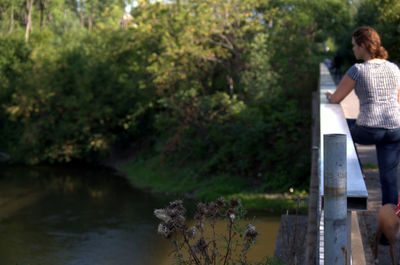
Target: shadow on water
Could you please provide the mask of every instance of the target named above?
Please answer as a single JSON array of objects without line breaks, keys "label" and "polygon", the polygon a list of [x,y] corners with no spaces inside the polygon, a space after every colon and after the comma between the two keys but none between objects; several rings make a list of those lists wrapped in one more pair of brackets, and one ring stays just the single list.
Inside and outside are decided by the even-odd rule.
[{"label": "shadow on water", "polygon": [[[149,265],[172,264],[168,256],[170,244],[156,233],[158,221],[153,214],[153,209],[165,207],[174,198],[153,194],[132,188],[126,180],[106,168],[80,167],[9,167],[1,166],[0,177],[0,265],[28,264],[32,265],[43,264],[137,265]],[[257,247],[266,254],[272,256],[280,219],[273,217],[257,217],[256,227],[267,240],[261,239]],[[193,202],[186,206],[193,210]]]}]

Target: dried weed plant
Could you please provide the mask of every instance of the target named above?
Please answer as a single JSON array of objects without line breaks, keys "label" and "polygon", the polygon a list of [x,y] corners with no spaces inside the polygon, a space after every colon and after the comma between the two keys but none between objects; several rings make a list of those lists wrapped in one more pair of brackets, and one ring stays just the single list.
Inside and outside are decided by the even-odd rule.
[{"label": "dried weed plant", "polygon": [[[185,215],[186,211],[181,200],[170,202],[169,206],[164,209],[156,209],[154,213],[161,221],[158,227],[158,233],[168,239],[172,239],[173,247],[173,254],[178,265],[249,265],[253,264],[264,265],[282,264],[276,259],[266,257],[262,257],[260,261],[252,263],[248,260],[247,253],[250,248],[256,241],[258,234],[254,225],[248,224],[245,229],[241,228],[240,222],[245,214],[245,209],[237,198],[233,198],[226,202],[224,198],[219,198],[217,201],[208,203],[198,203],[196,213],[194,217],[195,223],[188,228]],[[226,231],[222,234],[218,233],[216,229],[217,223],[221,220],[226,221]]]}]

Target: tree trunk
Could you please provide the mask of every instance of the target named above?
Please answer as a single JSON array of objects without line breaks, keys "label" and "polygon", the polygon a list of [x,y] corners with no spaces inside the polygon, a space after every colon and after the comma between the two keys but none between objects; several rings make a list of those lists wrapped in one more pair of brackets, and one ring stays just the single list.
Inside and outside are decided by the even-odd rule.
[{"label": "tree trunk", "polygon": [[42,30],[44,25],[44,11],[45,7],[44,0],[42,0],[39,2],[40,10],[40,30]]},{"label": "tree trunk", "polygon": [[27,11],[26,28],[25,37],[25,41],[28,42],[29,38],[29,34],[32,28],[32,16],[33,0],[26,0],[27,7]]},{"label": "tree trunk", "polygon": [[8,34],[11,34],[13,32],[14,26],[14,4],[12,1],[11,7],[10,22],[9,31],[8,29]]},{"label": "tree trunk", "polygon": [[93,12],[91,11],[88,17],[88,29],[91,30],[92,30],[94,17],[93,14]]},{"label": "tree trunk", "polygon": [[227,78],[227,82],[229,87],[229,92],[230,98],[233,98],[234,92],[234,81],[231,75],[230,74],[225,78]]},{"label": "tree trunk", "polygon": [[78,0],[77,3],[77,10],[79,11],[80,19],[81,27],[84,28],[85,26],[84,12],[84,8],[82,2],[82,0]]},{"label": "tree trunk", "polygon": [[80,12],[80,20],[82,28],[84,28],[85,27],[84,14],[82,10]]}]

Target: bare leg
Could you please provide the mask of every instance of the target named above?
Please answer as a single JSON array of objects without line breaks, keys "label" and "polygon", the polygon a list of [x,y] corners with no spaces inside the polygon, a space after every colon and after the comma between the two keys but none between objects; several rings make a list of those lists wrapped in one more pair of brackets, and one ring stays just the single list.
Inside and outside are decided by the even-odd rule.
[{"label": "bare leg", "polygon": [[394,252],[394,247],[395,241],[393,244],[391,241],[390,246],[390,252],[392,261],[392,265],[395,265]]}]

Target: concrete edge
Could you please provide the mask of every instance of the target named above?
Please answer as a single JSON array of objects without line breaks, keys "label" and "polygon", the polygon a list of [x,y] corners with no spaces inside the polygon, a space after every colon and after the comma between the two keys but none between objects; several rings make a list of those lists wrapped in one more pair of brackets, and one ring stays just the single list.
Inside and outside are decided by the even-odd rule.
[{"label": "concrete edge", "polygon": [[358,220],[358,216],[357,212],[353,211],[352,210],[351,217],[352,222],[351,225],[351,242],[352,264],[355,265],[367,265],[366,261],[364,248],[362,240],[362,236],[360,232],[360,228]]}]

